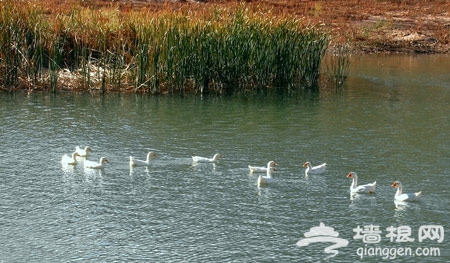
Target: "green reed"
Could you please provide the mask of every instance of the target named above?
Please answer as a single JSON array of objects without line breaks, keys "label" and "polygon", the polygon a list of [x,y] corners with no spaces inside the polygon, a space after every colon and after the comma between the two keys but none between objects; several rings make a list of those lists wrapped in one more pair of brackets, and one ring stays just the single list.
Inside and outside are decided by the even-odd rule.
[{"label": "green reed", "polygon": [[18,19],[21,15],[11,6],[2,6],[2,12],[0,18],[0,32],[2,32],[0,38],[0,49],[2,53],[0,62],[2,63],[1,72],[1,78],[3,79],[4,87],[7,89],[16,85],[18,81],[18,77],[20,65],[21,55],[20,57],[21,50],[19,50],[18,44],[21,40],[20,38],[24,35],[22,31],[21,23]]},{"label": "green reed", "polygon": [[343,44],[336,46],[333,52],[331,52],[325,64],[326,68],[327,74],[331,79],[333,83],[336,88],[342,88],[345,84],[350,70],[351,60],[351,48],[347,45]]},{"label": "green reed", "polygon": [[[109,9],[93,10],[75,6],[63,13],[48,15],[37,7],[29,5],[15,5],[14,0],[0,3],[1,18],[0,23],[0,72],[6,87],[13,87],[28,84],[17,82],[27,78],[29,87],[49,87],[53,90],[60,86],[68,86],[78,89],[94,89],[102,91],[117,90],[158,93],[203,92],[240,92],[245,90],[278,87],[291,89],[316,88],[321,62],[329,42],[328,34],[304,25],[300,21],[290,18],[282,18],[248,11],[244,5],[236,9],[215,9],[205,13],[181,12],[166,12],[152,13],[145,10],[125,13],[113,8]],[[61,74],[62,71],[70,72],[69,76]]]}]

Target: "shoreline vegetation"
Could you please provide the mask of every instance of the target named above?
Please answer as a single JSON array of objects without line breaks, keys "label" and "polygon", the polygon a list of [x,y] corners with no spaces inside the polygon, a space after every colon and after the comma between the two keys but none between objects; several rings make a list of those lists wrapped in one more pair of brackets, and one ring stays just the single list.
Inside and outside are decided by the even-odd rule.
[{"label": "shoreline vegetation", "polygon": [[[346,41],[330,28],[294,13],[290,15],[270,6],[239,2],[223,4],[187,3],[154,3],[147,6],[137,1],[23,1],[5,0],[0,3],[0,71],[1,89],[6,91],[25,90],[75,91],[124,92],[138,92],[155,94],[196,93],[234,93],[271,88],[281,88],[287,90],[317,90],[325,53],[330,55],[326,63],[327,74],[338,86],[346,81],[351,53],[355,53],[355,45]],[[313,11],[320,12],[321,6],[315,5]],[[326,2],[314,1],[322,4]]]}]

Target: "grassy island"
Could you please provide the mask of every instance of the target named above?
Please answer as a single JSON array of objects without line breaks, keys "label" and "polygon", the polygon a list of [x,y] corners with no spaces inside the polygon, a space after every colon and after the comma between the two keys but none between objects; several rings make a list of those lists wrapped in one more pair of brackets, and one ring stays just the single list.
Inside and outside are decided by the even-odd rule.
[{"label": "grassy island", "polygon": [[88,90],[134,92],[149,92],[154,94],[192,92],[237,92],[246,90],[276,87],[291,89],[316,89],[322,59],[330,42],[329,34],[295,17],[274,15],[270,10],[256,10],[241,4],[225,7],[216,7],[205,10],[173,9],[154,11],[146,8],[123,10],[117,3],[98,9],[84,6],[75,2],[67,7],[50,11],[34,1],[21,1],[8,0],[0,2],[0,77],[2,90],[28,89],[33,90]]}]

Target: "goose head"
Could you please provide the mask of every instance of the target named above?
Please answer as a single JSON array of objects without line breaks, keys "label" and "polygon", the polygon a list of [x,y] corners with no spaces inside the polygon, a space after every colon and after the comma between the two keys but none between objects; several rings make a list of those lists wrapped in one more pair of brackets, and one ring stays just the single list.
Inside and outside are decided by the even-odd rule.
[{"label": "goose head", "polygon": [[401,185],[400,181],[396,181],[394,182],[390,185],[394,188],[402,188],[402,183]]},{"label": "goose head", "polygon": [[311,167],[311,163],[308,161],[309,162],[305,162],[303,165],[303,167]]},{"label": "goose head", "polygon": [[349,178],[357,178],[357,173],[355,172],[349,172],[346,177]]},{"label": "goose head", "polygon": [[147,158],[148,160],[152,158],[156,158],[157,156],[154,152],[150,151],[147,155]]},{"label": "goose head", "polygon": [[270,161],[267,163],[267,167],[270,168],[278,165],[277,164],[275,161]]}]

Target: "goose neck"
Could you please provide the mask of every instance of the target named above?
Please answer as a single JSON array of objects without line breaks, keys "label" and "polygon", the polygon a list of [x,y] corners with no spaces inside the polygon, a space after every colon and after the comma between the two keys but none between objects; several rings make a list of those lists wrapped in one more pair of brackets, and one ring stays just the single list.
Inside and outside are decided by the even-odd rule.
[{"label": "goose neck", "polygon": [[352,183],[352,188],[356,188],[357,186],[357,176],[353,176]]},{"label": "goose neck", "polygon": [[397,191],[396,192],[396,196],[398,196],[402,194],[402,185],[398,185]]}]

